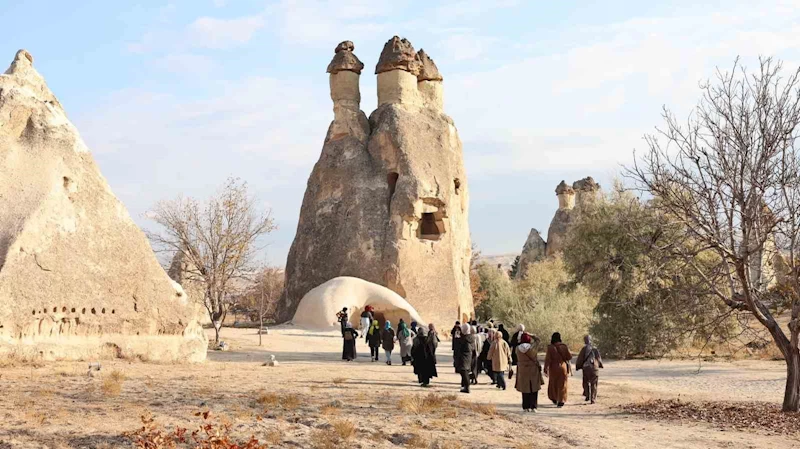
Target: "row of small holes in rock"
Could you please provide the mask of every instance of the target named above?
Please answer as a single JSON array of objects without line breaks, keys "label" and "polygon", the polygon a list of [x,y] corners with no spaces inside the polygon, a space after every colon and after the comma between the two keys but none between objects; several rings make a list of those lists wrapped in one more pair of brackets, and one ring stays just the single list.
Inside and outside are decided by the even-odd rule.
[{"label": "row of small holes in rock", "polygon": [[[62,313],[67,313],[67,308],[62,306]],[[95,308],[92,308],[91,311],[92,315],[97,313]],[[76,313],[76,308],[70,308],[71,313]],[[101,310],[101,314],[105,314],[107,309],[103,308]],[[83,308],[81,312],[82,314],[86,314],[86,308]],[[57,307],[53,307],[53,313],[57,313]],[[33,310],[31,315],[36,315],[37,311]],[[111,314],[115,314],[115,309],[111,309]],[[46,310],[41,310],[41,314],[47,313]]]}]

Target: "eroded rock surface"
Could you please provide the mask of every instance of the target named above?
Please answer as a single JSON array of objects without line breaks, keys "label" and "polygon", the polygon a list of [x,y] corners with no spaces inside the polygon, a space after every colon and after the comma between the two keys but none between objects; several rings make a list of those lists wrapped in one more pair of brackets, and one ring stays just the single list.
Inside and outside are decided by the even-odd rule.
[{"label": "eroded rock surface", "polygon": [[572,224],[583,211],[594,204],[599,196],[600,187],[591,176],[577,181],[569,187],[563,179],[556,189],[559,205],[548,230],[548,237],[546,247],[546,252],[548,256],[554,255],[563,251],[568,232]]},{"label": "eroded rock surface", "polygon": [[146,238],[111,191],[84,143],[57,100],[33,66],[31,55],[21,49],[5,74],[0,75],[0,357],[9,355],[50,359],[86,359],[107,356],[118,356],[161,361],[203,361],[206,353],[206,338],[181,287],[171,281],[157,261]]},{"label": "eroded rock surface", "polygon": [[376,70],[378,74],[378,107],[367,121],[359,105],[358,73],[352,70],[332,73],[330,83],[335,115],[324,144],[322,153],[310,176],[300,215],[298,229],[286,264],[286,289],[281,306],[281,317],[286,320],[292,317],[299,301],[308,291],[338,276],[352,276],[390,288],[408,301],[426,321],[449,326],[456,320],[471,316],[474,310],[469,285],[469,263],[471,251],[468,224],[468,191],[462,156],[462,146],[453,122],[442,110],[441,76],[430,58],[429,79],[418,80],[421,62],[408,40],[393,37],[385,46]]},{"label": "eroded rock surface", "polygon": [[546,243],[537,229],[533,228],[530,232],[528,237],[521,252],[516,275],[516,279],[524,279],[528,271],[529,265],[544,259],[546,256]]}]

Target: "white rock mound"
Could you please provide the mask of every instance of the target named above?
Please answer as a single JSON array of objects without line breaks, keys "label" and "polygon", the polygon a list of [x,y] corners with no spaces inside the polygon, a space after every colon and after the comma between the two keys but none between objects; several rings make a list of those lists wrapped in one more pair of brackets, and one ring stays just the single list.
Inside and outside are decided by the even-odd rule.
[{"label": "white rock mound", "polygon": [[360,315],[366,305],[372,305],[377,319],[382,320],[389,319],[395,326],[401,317],[408,323],[412,321],[423,323],[418,312],[403,298],[388,288],[358,278],[345,276],[332,279],[318,286],[307,293],[300,301],[292,322],[295,326],[316,330],[338,330],[340,326],[335,316],[338,312],[347,307],[353,326],[358,326]]}]

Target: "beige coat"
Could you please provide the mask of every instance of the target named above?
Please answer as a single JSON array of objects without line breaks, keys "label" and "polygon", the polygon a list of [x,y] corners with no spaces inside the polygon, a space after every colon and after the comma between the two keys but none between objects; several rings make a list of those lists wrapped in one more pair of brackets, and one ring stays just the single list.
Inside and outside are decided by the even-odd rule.
[{"label": "beige coat", "polygon": [[504,372],[508,370],[511,361],[510,348],[507,342],[506,343],[503,339],[493,340],[486,359],[492,361],[492,370],[495,372]]},{"label": "beige coat", "polygon": [[536,346],[531,347],[530,349],[524,352],[520,349],[522,344],[515,349],[518,361],[515,388],[522,393],[533,393],[539,391],[543,385],[542,370],[541,366],[538,360],[538,352]]}]

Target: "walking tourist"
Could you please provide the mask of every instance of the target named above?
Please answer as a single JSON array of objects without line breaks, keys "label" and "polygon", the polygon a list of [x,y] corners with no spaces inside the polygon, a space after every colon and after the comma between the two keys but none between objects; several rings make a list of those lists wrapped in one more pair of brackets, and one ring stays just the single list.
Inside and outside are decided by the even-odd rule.
[{"label": "walking tourist", "polygon": [[364,310],[360,316],[360,329],[364,334],[368,331],[371,324],[372,319],[372,315],[370,311],[370,306],[366,306]]},{"label": "walking tourist", "polygon": [[516,346],[520,344],[519,340],[521,336],[525,331],[525,327],[523,324],[519,324],[516,331],[513,335],[509,341],[509,345],[511,352],[512,356],[510,376],[514,377],[513,376],[513,366],[517,365],[516,353],[515,352]]},{"label": "walking tourist", "polygon": [[480,353],[478,358],[479,370],[485,370],[491,381],[492,386],[496,384],[495,378],[491,366],[491,361],[487,359],[489,350],[493,341],[494,337],[496,331],[485,329],[483,334],[483,341],[480,347]]},{"label": "walking tourist", "polygon": [[350,322],[346,322],[342,331],[343,344],[342,359],[350,362],[356,358],[356,340],[359,334],[356,330],[352,328],[352,324]]},{"label": "walking tourist", "polygon": [[599,377],[599,369],[603,368],[602,360],[599,351],[594,347],[590,336],[586,335],[584,338],[585,345],[578,354],[576,361],[576,370],[582,370],[583,374],[583,394],[586,401],[590,401],[591,404],[595,404],[597,396],[597,389]]},{"label": "walking tourist", "polygon": [[461,323],[458,321],[456,321],[454,326],[451,330],[450,335],[451,333],[451,342],[453,350],[455,350],[455,340],[461,336]]},{"label": "walking tourist", "polygon": [[397,340],[400,347],[400,352],[402,365],[405,365],[413,359],[410,353],[416,333],[410,330],[402,319],[399,320],[397,334]]},{"label": "walking tourist", "polygon": [[536,412],[538,407],[538,397],[539,391],[544,383],[542,376],[542,368],[538,360],[538,349],[539,341],[538,337],[534,337],[525,332],[520,338],[520,343],[516,348],[518,364],[515,387],[522,395],[522,407],[525,412]]},{"label": "walking tourist", "polygon": [[438,338],[435,333],[424,327],[419,327],[411,349],[412,363],[414,367],[414,372],[418,378],[418,382],[424,387],[429,387],[431,378],[438,377],[436,366],[436,351],[438,344]]},{"label": "walking tourist", "polygon": [[478,332],[478,327],[475,325],[470,325],[470,333],[474,335],[475,341],[475,349],[472,356],[470,378],[471,384],[476,385],[478,382],[477,378],[480,370],[479,358],[485,336]]},{"label": "walking tourist", "polygon": [[502,337],[508,344],[509,340],[509,332],[507,331],[502,323],[500,323],[497,330],[502,333]]},{"label": "walking tourist", "polygon": [[379,322],[376,318],[372,323],[367,334],[367,339],[370,349],[371,357],[372,361],[378,361],[378,352],[381,345],[381,332]]},{"label": "walking tourist", "polygon": [[387,320],[385,323],[384,329],[381,332],[381,344],[386,356],[386,364],[391,366],[391,355],[394,348],[394,343],[396,339],[394,330],[391,326],[391,322]]},{"label": "walking tourist", "polygon": [[494,378],[496,383],[496,388],[504,390],[506,389],[505,375],[509,369],[511,360],[510,348],[503,338],[501,332],[494,332],[494,339],[489,350],[487,359],[492,361],[492,370],[494,374]]},{"label": "walking tourist", "polygon": [[561,340],[560,333],[557,332],[552,335],[551,342],[547,349],[545,359],[544,374],[549,377],[548,386],[548,398],[559,407],[563,407],[567,399],[568,387],[568,377],[571,373],[571,366],[570,362],[572,356],[567,346]]},{"label": "walking tourist", "polygon": [[461,376],[461,393],[470,393],[470,373],[472,365],[472,356],[475,351],[475,336],[470,334],[471,326],[465,322],[460,329],[460,335],[454,341],[454,366],[456,370]]}]

